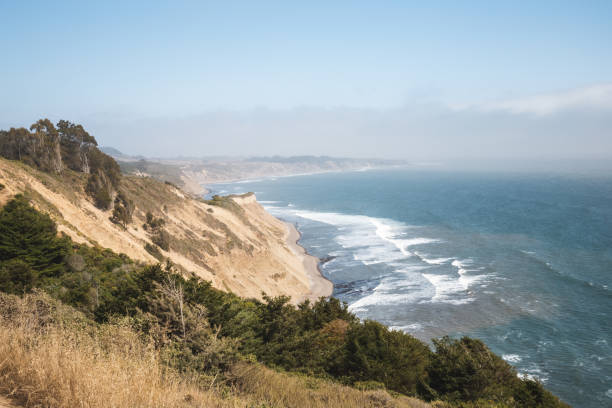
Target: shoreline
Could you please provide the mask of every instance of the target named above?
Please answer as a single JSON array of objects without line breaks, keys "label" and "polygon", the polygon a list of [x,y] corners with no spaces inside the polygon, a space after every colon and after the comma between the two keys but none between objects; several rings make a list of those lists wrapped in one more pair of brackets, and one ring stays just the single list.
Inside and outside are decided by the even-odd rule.
[{"label": "shoreline", "polygon": [[356,173],[380,170],[394,170],[400,168],[404,168],[408,166],[406,163],[405,165],[375,166],[347,169],[333,169],[308,172],[273,175],[266,175],[246,177],[247,176],[241,177],[215,180],[211,181],[207,180],[201,181],[196,181],[206,192],[202,195],[206,198],[207,195],[214,194],[215,190],[209,188],[219,184],[239,184],[252,182],[256,182],[281,178],[285,178],[305,176],[316,175],[340,173]]},{"label": "shoreline", "polygon": [[299,302],[309,299],[313,302],[317,300],[321,297],[328,297],[332,295],[333,291],[333,282],[325,277],[324,277],[320,268],[320,259],[308,253],[307,250],[298,243],[301,238],[301,234],[293,224],[289,222],[283,221],[287,229],[285,239],[288,247],[294,254],[302,259],[303,266],[310,283],[310,290]]}]

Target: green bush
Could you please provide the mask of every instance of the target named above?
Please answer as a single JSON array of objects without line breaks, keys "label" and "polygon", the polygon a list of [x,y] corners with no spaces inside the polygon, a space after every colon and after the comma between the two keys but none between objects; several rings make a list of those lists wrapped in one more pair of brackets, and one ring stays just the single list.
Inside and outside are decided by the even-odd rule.
[{"label": "green bush", "polygon": [[132,217],[134,210],[134,206],[133,201],[128,198],[126,193],[120,190],[115,197],[113,212],[110,220],[114,223],[120,225],[124,228],[127,228],[127,225],[132,222]]},{"label": "green bush", "polygon": [[157,259],[157,260],[162,261],[164,258],[163,254],[160,251],[158,247],[149,243],[145,243],[144,247],[146,251]]},{"label": "green bush", "polygon": [[[14,199],[8,202],[0,212],[0,268],[2,269],[0,286],[11,292],[27,290],[38,280],[59,276],[64,270],[63,260],[70,250],[70,243],[68,237],[58,237],[56,225],[48,215],[39,212],[29,205],[28,199],[21,195],[17,195]],[[18,279],[22,282],[17,284],[13,279]],[[14,290],[8,290],[9,285]]]},{"label": "green bush", "polygon": [[170,250],[170,235],[164,230],[158,230],[151,238],[153,243],[157,245],[160,248],[166,251]]}]

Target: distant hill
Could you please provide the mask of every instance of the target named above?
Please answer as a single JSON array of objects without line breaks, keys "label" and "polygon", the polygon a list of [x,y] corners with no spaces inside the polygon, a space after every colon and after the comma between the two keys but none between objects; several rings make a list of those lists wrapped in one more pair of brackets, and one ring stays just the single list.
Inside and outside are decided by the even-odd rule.
[{"label": "distant hill", "polygon": [[119,156],[117,157],[125,156],[122,152],[115,148],[106,146],[99,147],[99,149],[106,154],[113,156]]},{"label": "distant hill", "polygon": [[396,160],[352,158],[339,158],[327,156],[280,156],[237,158],[176,158],[172,159],[156,158],[139,158],[132,156],[122,156],[105,149],[119,162],[123,172],[137,174],[145,174],[166,181],[170,181],[180,186],[184,189],[194,194],[203,194],[205,184],[239,181],[246,179],[320,173],[401,167],[409,165],[406,161]]}]

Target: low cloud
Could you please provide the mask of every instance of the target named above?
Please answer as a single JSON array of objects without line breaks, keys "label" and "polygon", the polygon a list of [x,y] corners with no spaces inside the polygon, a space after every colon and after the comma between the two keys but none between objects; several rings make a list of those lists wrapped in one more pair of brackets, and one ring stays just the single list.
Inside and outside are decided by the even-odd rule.
[{"label": "low cloud", "polygon": [[320,155],[406,159],[416,162],[482,161],[517,160],[607,160],[612,163],[612,84],[603,84],[574,90],[461,108],[452,108],[439,104],[420,104],[393,109],[324,108],[304,107],[284,110],[258,109],[237,111],[223,110],[182,117],[140,117],[126,113],[109,113],[80,117],[65,118],[83,124],[103,145],[116,147],[126,153],[154,157],[258,156],[263,155]]},{"label": "low cloud", "polygon": [[541,116],[554,114],[572,110],[581,110],[585,111],[596,110],[603,110],[612,111],[612,83],[603,83],[574,89],[536,95],[524,98],[515,99],[486,103],[478,105],[457,107],[457,109],[474,109],[486,112],[502,111],[517,114],[532,114]]}]

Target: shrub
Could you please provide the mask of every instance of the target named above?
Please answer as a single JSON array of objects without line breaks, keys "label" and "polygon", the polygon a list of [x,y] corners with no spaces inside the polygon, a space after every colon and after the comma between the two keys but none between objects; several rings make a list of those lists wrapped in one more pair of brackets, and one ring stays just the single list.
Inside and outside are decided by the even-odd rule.
[{"label": "shrub", "polygon": [[153,243],[155,244],[162,249],[166,251],[170,250],[170,235],[164,230],[158,230],[151,238]]},{"label": "shrub", "polygon": [[132,222],[132,217],[134,210],[134,206],[133,201],[128,198],[125,192],[119,191],[115,199],[113,212],[110,218],[111,221],[126,228],[128,224]]},{"label": "shrub", "polygon": [[431,387],[447,400],[454,401],[475,401],[482,398],[493,398],[500,402],[506,399],[512,394],[512,389],[520,382],[514,369],[500,357],[492,353],[482,341],[466,337],[456,340],[446,337],[433,340],[436,351],[432,358],[431,364],[428,370],[429,374]]},{"label": "shrub", "polygon": [[88,181],[86,187],[86,191],[89,196],[93,198],[94,204],[96,207],[105,210],[109,209],[112,201],[111,196],[109,192],[110,187],[105,179],[97,174],[93,173],[88,177]]},{"label": "shrub", "polygon": [[146,251],[160,261],[162,261],[164,258],[163,254],[159,251],[158,247],[150,244],[149,243],[145,243],[144,247]]},{"label": "shrub", "polygon": [[361,324],[353,325],[347,333],[347,338],[345,350],[345,361],[338,374],[348,375],[359,381],[368,381],[373,380],[383,382],[387,388],[409,395],[416,395],[419,382],[426,377],[426,370],[430,360],[430,351],[425,344],[413,337],[397,331],[391,331],[378,322],[368,320]]},{"label": "shrub", "polygon": [[65,237],[58,237],[56,225],[48,215],[39,212],[30,206],[28,201],[23,195],[17,195],[0,210],[0,268],[2,269],[0,287],[7,289],[12,286],[13,290],[28,290],[36,280],[59,276],[64,268],[63,260],[69,251],[69,239]]}]

